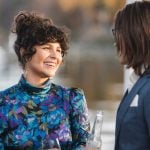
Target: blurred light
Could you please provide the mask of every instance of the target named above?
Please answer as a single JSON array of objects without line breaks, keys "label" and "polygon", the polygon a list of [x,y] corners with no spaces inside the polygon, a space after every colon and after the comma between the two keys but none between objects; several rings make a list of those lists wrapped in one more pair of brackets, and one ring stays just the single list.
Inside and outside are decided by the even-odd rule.
[{"label": "blurred light", "polygon": [[141,0],[127,0],[126,3],[127,4],[134,3],[132,2],[139,1],[143,1]]}]

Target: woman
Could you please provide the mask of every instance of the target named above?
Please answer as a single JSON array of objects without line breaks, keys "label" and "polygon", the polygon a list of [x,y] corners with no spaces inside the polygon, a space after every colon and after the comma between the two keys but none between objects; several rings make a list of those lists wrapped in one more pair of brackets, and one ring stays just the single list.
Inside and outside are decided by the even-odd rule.
[{"label": "woman", "polygon": [[65,88],[61,86],[53,84],[51,80],[62,63],[64,55],[66,55],[68,48],[68,35],[64,28],[60,28],[54,25],[50,19],[34,12],[20,12],[15,18],[13,27],[13,31],[17,36],[14,46],[14,48],[21,66],[22,66],[24,73],[17,84],[1,92],[0,93],[0,146],[7,150],[26,149],[40,150],[43,148],[54,148],[56,144],[60,146],[62,150],[78,150],[83,149],[83,147],[86,143],[87,135],[88,137],[89,123],[86,101],[82,90],[75,88]]},{"label": "woman", "polygon": [[117,50],[120,62],[122,64],[127,66],[127,68],[133,68],[133,72],[130,77],[131,81],[131,84],[127,90],[122,100],[118,109],[116,121],[116,133],[115,150],[150,150],[150,2],[146,1],[138,2],[138,1],[131,4],[126,5],[123,9],[118,12],[115,19],[115,26],[113,31],[116,43]]}]

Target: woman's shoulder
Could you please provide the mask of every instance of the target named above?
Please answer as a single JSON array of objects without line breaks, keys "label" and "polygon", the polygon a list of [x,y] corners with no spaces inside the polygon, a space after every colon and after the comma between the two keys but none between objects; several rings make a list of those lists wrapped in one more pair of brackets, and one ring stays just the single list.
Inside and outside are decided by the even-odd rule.
[{"label": "woman's shoulder", "polygon": [[59,95],[61,98],[63,95],[63,100],[64,98],[65,102],[68,102],[71,106],[75,107],[79,107],[80,105],[84,105],[85,102],[86,104],[86,99],[84,93],[84,92],[81,88],[71,87],[65,87],[61,85],[57,85],[53,84],[53,86],[56,91],[57,95]]},{"label": "woman's shoulder", "polygon": [[17,89],[17,87],[18,86],[14,85],[10,87],[1,91],[0,92],[0,99],[8,96],[15,93]]},{"label": "woman's shoulder", "polygon": [[84,95],[84,93],[83,89],[76,87],[67,87],[65,86],[52,83],[52,88],[56,90],[60,90],[64,92],[64,93],[71,94],[79,94]]}]

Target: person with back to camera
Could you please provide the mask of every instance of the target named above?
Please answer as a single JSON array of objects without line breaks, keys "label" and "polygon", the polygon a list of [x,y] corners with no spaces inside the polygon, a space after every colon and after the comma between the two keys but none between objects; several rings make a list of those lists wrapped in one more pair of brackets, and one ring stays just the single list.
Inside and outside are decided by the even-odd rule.
[{"label": "person with back to camera", "polygon": [[116,122],[115,145],[115,150],[150,150],[150,1],[137,1],[127,5],[121,10],[116,14],[115,20],[114,27],[113,31],[120,63],[127,66],[127,68],[133,68],[133,72],[130,77],[130,85],[124,95],[117,112]]},{"label": "person with back to camera", "polygon": [[54,77],[56,72],[60,66],[68,49],[68,34],[65,28],[54,25],[50,18],[48,18],[36,12],[21,11],[15,18],[13,26],[13,33],[16,33],[16,40],[14,44],[14,48],[24,72],[17,84],[5,90],[0,92],[0,142],[1,150],[25,150],[29,149],[34,150],[40,150],[48,147],[55,148],[56,143],[60,143],[61,150],[82,150],[86,143],[87,138],[89,135],[89,126],[88,111],[85,97],[82,90],[77,88],[67,88],[54,84],[51,79]]}]

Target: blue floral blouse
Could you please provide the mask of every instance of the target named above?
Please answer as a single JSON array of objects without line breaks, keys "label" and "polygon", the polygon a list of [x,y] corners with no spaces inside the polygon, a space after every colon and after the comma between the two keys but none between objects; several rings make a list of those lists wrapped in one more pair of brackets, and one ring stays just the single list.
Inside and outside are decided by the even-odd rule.
[{"label": "blue floral blouse", "polygon": [[0,150],[41,150],[45,148],[51,147],[55,147],[59,140],[61,150],[82,150],[84,144],[85,146],[87,138],[89,135],[89,126],[88,113],[86,101],[82,90],[76,88],[72,88],[68,89],[58,85],[53,84],[49,80],[44,84],[42,88],[38,88],[31,85],[27,82],[23,76],[22,76],[19,83],[9,88],[4,91],[0,92]]}]

